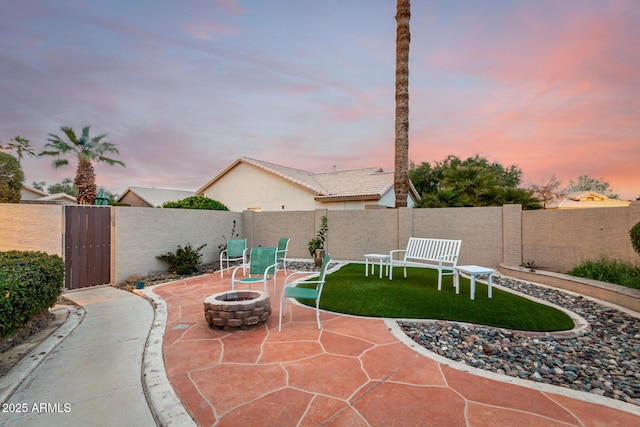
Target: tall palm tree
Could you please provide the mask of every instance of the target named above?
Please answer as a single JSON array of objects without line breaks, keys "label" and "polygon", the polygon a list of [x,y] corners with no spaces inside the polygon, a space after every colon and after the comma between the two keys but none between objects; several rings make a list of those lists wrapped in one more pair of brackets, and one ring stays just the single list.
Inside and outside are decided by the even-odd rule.
[{"label": "tall palm tree", "polygon": [[406,207],[409,193],[409,166],[408,155],[409,139],[408,135],[409,127],[409,58],[410,30],[409,26],[410,16],[410,0],[398,0],[396,17],[397,25],[396,50],[396,80],[395,141],[395,171],[394,176],[395,208]]},{"label": "tall palm tree", "polygon": [[68,142],[54,134],[49,134],[48,142],[45,146],[45,151],[39,154],[58,157],[53,163],[54,169],[69,164],[68,159],[60,158],[70,153],[78,159],[78,163],[74,183],[78,191],[77,202],[81,204],[95,204],[96,193],[95,174],[92,162],[104,162],[110,165],[118,164],[125,167],[124,162],[104,156],[105,153],[120,153],[114,144],[104,141],[105,135],[101,135],[91,138],[89,136],[90,125],[82,128],[82,135],[79,139],[72,128],[63,126],[61,130],[67,138]]}]

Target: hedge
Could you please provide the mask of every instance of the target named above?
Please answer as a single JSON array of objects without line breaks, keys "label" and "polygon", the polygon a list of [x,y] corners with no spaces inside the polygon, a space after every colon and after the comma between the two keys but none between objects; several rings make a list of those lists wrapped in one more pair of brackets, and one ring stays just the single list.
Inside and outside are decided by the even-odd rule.
[{"label": "hedge", "polygon": [[7,251],[9,252],[0,252],[0,338],[11,336],[34,316],[42,312],[55,304],[63,289],[64,283],[65,266],[61,257],[40,252]]}]

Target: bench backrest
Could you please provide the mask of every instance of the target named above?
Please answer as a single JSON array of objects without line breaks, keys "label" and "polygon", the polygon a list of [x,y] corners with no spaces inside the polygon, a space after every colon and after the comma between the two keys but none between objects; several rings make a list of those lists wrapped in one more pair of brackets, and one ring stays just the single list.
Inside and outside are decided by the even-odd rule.
[{"label": "bench backrest", "polygon": [[414,259],[429,261],[437,261],[442,260],[456,264],[459,254],[461,244],[461,240],[434,239],[428,238],[418,238],[410,237],[405,254],[405,260]]}]

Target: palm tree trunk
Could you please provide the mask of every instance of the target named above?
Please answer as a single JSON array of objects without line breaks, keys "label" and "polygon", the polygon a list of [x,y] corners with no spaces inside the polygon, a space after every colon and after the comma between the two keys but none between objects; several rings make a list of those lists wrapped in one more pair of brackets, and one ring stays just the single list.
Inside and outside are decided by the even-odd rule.
[{"label": "palm tree trunk", "polygon": [[409,126],[409,58],[410,30],[409,26],[410,16],[410,0],[398,0],[396,17],[397,25],[396,52],[396,88],[395,151],[395,172],[394,176],[395,208],[406,207],[409,193],[409,182],[408,171],[409,167],[408,154],[409,140],[408,136]]},{"label": "palm tree trunk", "polygon": [[78,190],[77,203],[83,205],[91,205],[95,204],[96,193],[95,172],[90,160],[80,155],[74,183]]}]

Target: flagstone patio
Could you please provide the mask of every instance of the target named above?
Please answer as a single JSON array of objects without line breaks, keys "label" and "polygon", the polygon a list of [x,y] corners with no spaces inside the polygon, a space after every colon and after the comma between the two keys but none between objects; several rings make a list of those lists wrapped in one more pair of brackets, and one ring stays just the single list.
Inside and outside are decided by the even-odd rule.
[{"label": "flagstone patio", "polygon": [[[568,392],[558,386],[552,391],[536,389],[533,383],[526,386],[505,382],[457,369],[417,351],[395,336],[383,319],[364,318],[321,312],[322,330],[316,328],[314,310],[292,303],[284,320],[282,332],[278,333],[279,298],[272,298],[273,313],[266,324],[253,330],[226,332],[210,329],[203,311],[204,298],[214,293],[231,290],[230,275],[220,278],[219,274],[210,274],[151,288],[167,303],[168,315],[163,347],[166,374],[176,393],[191,416],[200,426],[272,425],[285,426],[386,426],[390,425],[495,426],[621,426],[640,425],[640,411],[626,411],[627,405],[600,397],[602,404],[592,402],[594,397],[585,393],[585,400],[568,397]],[[277,283],[282,284],[284,279],[280,271]]]}]

